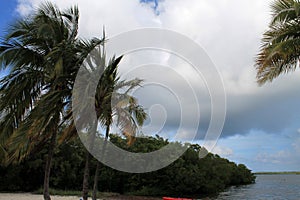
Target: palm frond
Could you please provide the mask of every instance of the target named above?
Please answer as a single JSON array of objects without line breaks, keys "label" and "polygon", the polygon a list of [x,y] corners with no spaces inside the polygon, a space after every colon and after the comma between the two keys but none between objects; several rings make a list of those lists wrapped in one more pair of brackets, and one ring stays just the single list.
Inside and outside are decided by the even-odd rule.
[{"label": "palm frond", "polygon": [[269,26],[269,30],[265,32],[262,39],[262,43],[260,51],[257,56],[255,65],[257,70],[257,82],[261,85],[269,81],[270,82],[282,74],[290,72],[295,70],[299,66],[300,48],[300,2],[297,0],[276,0],[271,6],[273,18]]}]

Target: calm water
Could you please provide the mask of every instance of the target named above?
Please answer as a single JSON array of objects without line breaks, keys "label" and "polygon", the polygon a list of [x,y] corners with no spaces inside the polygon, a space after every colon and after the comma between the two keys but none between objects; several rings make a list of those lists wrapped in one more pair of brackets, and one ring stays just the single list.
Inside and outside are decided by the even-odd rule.
[{"label": "calm water", "polygon": [[220,200],[300,200],[300,175],[257,175],[256,184],[248,185],[249,186],[233,187],[222,193],[215,199]]}]

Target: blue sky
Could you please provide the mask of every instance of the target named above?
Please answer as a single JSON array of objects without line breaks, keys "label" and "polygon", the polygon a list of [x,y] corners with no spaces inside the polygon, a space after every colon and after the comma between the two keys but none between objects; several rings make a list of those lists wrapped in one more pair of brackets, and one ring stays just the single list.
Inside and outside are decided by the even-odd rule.
[{"label": "blue sky", "polygon": [[[12,22],[13,24],[14,19],[16,19],[19,15],[17,11],[16,12],[17,0],[12,0],[6,1],[6,0],[1,2],[0,11],[0,37],[3,37],[7,30],[7,29]],[[0,77],[4,75],[2,74],[6,73],[4,72],[0,74]]]},{"label": "blue sky", "polygon": [[[78,3],[81,15],[79,33],[83,37],[101,36],[103,24],[108,35],[113,35],[136,28],[147,27],[156,27],[167,28],[186,35],[194,40],[202,46],[218,68],[223,78],[227,96],[227,115],[223,132],[214,151],[222,156],[239,163],[244,163],[254,171],[300,171],[300,109],[299,70],[294,73],[279,78],[275,81],[262,87],[258,87],[255,81],[254,57],[259,48],[260,39],[263,32],[266,29],[270,15],[268,2],[259,0],[246,0],[242,2],[238,0],[189,0],[185,1],[179,0],[150,1],[145,0],[141,2],[132,0],[103,0],[99,1],[85,0],[51,0],[58,4],[62,9]],[[39,4],[41,0],[2,0],[0,10],[0,36],[3,36],[8,23],[18,16],[23,16],[32,13],[32,8]],[[170,134],[176,127],[176,119],[171,119],[166,125]],[[210,116],[205,113],[202,116],[204,131]],[[162,56],[163,60],[173,61],[167,56]],[[203,130],[198,130],[200,135]],[[115,14],[111,15],[112,9]],[[139,57],[144,59],[145,55]],[[149,94],[148,100],[152,98]],[[178,62],[173,59],[174,63]]]},{"label": "blue sky", "polygon": [[11,21],[17,16],[16,8],[17,2],[16,0],[8,0],[10,1],[3,0],[5,1],[1,1],[0,14],[0,29],[2,34],[5,29],[6,31],[6,28]]}]

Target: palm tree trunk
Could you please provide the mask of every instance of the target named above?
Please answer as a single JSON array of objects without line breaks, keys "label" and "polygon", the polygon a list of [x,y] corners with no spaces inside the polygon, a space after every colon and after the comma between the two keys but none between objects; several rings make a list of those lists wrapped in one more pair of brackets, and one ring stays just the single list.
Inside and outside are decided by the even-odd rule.
[{"label": "palm tree trunk", "polygon": [[[94,182],[93,191],[92,200],[96,200],[97,199],[98,183],[98,179],[100,168],[99,170],[100,166],[100,162],[98,160],[97,164],[94,178]],[[107,142],[110,130],[110,125],[107,125],[106,130],[106,132],[103,146],[101,156],[102,158],[105,154],[106,146],[107,146]]]},{"label": "palm tree trunk", "polygon": [[82,194],[83,200],[87,200],[88,198],[88,187],[89,183],[88,185],[89,179],[89,168],[90,154],[87,150],[86,152],[86,159],[84,171],[83,181],[83,185]]},{"label": "palm tree trunk", "polygon": [[44,200],[51,200],[51,198],[49,192],[49,184],[51,168],[52,159],[53,157],[54,151],[56,144],[56,137],[57,133],[55,130],[51,138],[51,140],[49,145],[48,154],[46,162],[44,178],[44,185],[43,192]]},{"label": "palm tree trunk", "polygon": [[97,163],[94,179],[94,184],[93,189],[92,200],[96,200],[97,199],[98,183],[98,179],[100,168],[100,162],[97,162]]},{"label": "palm tree trunk", "polygon": [[96,134],[97,126],[97,120],[92,126],[92,130],[89,139],[89,152],[87,149],[86,154],[86,160],[85,164],[83,180],[82,193],[83,200],[88,200],[88,196],[89,182],[89,167],[91,155],[90,157],[90,151],[92,151],[93,150],[94,142]]}]

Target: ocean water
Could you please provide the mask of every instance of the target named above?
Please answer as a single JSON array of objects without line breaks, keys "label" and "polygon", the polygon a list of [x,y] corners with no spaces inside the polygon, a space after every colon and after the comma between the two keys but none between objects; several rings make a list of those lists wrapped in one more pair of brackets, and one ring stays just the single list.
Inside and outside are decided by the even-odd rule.
[{"label": "ocean water", "polygon": [[287,175],[257,175],[256,182],[255,184],[245,186],[233,187],[230,188],[226,191],[220,194],[215,200],[300,200],[300,175],[295,175],[289,174]]}]

